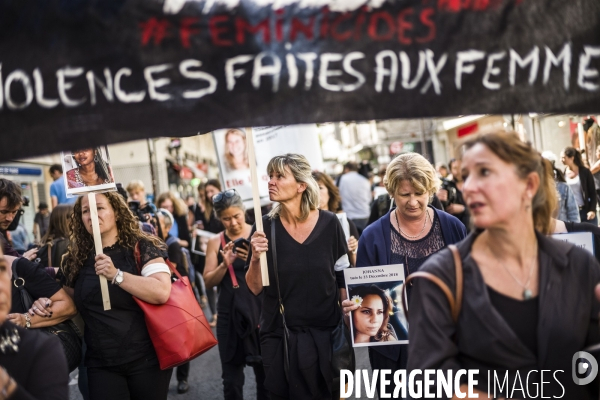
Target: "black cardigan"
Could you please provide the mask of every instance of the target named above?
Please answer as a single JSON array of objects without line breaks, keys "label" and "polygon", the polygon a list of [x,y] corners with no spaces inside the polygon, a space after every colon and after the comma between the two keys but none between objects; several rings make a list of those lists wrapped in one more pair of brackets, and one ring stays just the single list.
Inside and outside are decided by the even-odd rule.
[{"label": "black cardigan", "polygon": [[[481,390],[487,390],[487,371],[495,371],[503,377],[505,371],[509,371],[509,388],[513,386],[517,370],[524,384],[529,370],[564,370],[556,375],[565,390],[564,399],[598,399],[598,378],[587,386],[578,386],[573,383],[571,372],[571,362],[574,354],[600,342],[600,336],[598,324],[600,306],[594,295],[594,288],[600,281],[600,267],[592,254],[569,243],[559,241],[537,234],[539,250],[539,305],[537,339],[537,355],[533,354],[518,338],[491,303],[487,288],[480,271],[470,253],[477,234],[473,233],[457,245],[463,261],[464,283],[463,301],[457,325],[451,319],[448,302],[443,293],[435,284],[423,279],[416,279],[412,291],[409,313],[409,346],[408,369],[479,369],[478,386]],[[455,284],[455,273],[452,255],[447,248],[432,256],[420,269],[439,276],[454,292]],[[544,396],[561,396],[562,390],[551,374],[545,374]],[[539,373],[535,379],[539,382]],[[522,393],[517,391],[517,398]]]},{"label": "black cardigan", "polygon": [[584,167],[579,167],[579,174],[584,202],[582,210],[585,210],[586,213],[591,211],[596,212],[597,200],[597,196],[595,184],[593,176],[591,172],[588,168]]},{"label": "black cardigan", "polygon": [[18,327],[6,321],[0,329],[3,330],[16,328],[21,339],[17,353],[7,354],[0,353],[0,364],[17,383],[17,389],[10,400],[69,400],[68,384],[69,380],[69,375],[66,361],[60,340],[52,335],[43,334],[35,329],[26,329]]}]

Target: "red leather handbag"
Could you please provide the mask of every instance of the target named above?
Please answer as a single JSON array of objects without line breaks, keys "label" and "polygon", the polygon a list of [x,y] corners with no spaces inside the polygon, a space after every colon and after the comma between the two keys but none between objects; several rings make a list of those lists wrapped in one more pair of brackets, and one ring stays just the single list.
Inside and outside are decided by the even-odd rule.
[{"label": "red leather handbag", "polygon": [[[199,356],[216,345],[217,341],[202,310],[193,293],[188,277],[182,277],[170,262],[166,260],[168,266],[178,279],[172,283],[170,296],[167,302],[161,305],[150,304],[133,296],[133,298],[144,312],[146,324],[162,370],[172,368],[185,363]],[[138,271],[141,272],[141,257],[138,242],[134,251]]]}]

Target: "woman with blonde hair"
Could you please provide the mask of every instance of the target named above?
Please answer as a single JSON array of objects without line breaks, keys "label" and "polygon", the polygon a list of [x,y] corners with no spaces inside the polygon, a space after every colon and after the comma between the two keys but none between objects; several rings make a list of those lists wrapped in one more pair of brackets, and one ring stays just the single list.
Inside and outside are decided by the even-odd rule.
[{"label": "woman with blonde hair", "polygon": [[[338,302],[339,297],[345,298],[343,273],[334,269],[337,260],[346,255],[348,250],[344,233],[336,215],[328,211],[319,210],[319,188],[311,173],[310,165],[305,157],[297,154],[287,154],[272,158],[266,167],[270,178],[268,185],[270,200],[278,203],[269,214],[263,217],[264,233],[253,231],[247,265],[246,280],[249,288],[254,294],[263,296],[260,322],[261,348],[266,379],[265,384],[272,400],[285,398],[292,399],[339,398],[339,385],[333,385],[333,377],[331,359],[331,334],[341,320],[342,314]],[[263,286],[260,262],[260,255],[265,252],[267,256],[270,286]],[[289,364],[285,360],[284,354],[289,354]],[[303,360],[313,360],[308,366]],[[289,338],[283,335],[289,331]]]},{"label": "woman with blonde hair", "polygon": [[245,132],[239,129],[229,129],[225,135],[225,143],[226,147],[225,154],[226,166],[229,172],[230,171],[249,169],[249,165],[247,153],[246,135]]},{"label": "woman with blonde hair", "polygon": [[[165,263],[167,256],[166,245],[157,237],[142,232],[137,220],[129,209],[122,196],[115,191],[96,195],[103,254],[95,255],[89,202],[87,196],[79,197],[74,206],[68,250],[63,260],[64,284],[73,296],[77,307],[85,323],[85,341],[87,345],[85,364],[88,369],[89,393],[92,400],[143,398],[148,399],[166,399],[172,370],[161,370],[145,321],[144,313],[133,297],[151,304],[164,304],[170,296],[171,284],[171,271]],[[111,310],[105,312],[101,293],[99,275],[104,276],[108,281]],[[138,245],[140,253],[140,266],[136,262],[134,251]]]},{"label": "woman with blonde hair", "polygon": [[[463,158],[464,194],[476,230],[457,246],[462,266],[455,264],[451,251],[445,249],[429,259],[421,269],[439,277],[453,292],[459,283],[464,289],[457,319],[452,318],[448,301],[438,286],[427,280],[415,280],[409,312],[410,331],[419,333],[410,337],[408,369],[479,370],[485,376],[492,374],[508,380],[508,385],[491,389],[486,379],[478,379],[475,392],[481,398],[493,393],[494,398],[523,398],[541,389],[546,397],[577,399],[599,398],[597,381],[583,387],[573,382],[571,371],[575,364],[574,354],[600,342],[598,319],[600,305],[594,295],[594,289],[600,280],[600,268],[592,254],[572,244],[547,238],[554,225],[552,218],[557,203],[552,166],[530,145],[521,141],[516,133],[499,132],[479,136],[467,142]],[[455,272],[457,267],[463,269],[462,282],[457,282]],[[540,374],[544,370],[555,371],[553,376]]]},{"label": "woman with blonde hair", "polygon": [[[357,267],[367,267],[384,265],[403,264],[405,277],[418,270],[422,264],[433,254],[450,244],[456,243],[466,237],[466,228],[457,218],[445,212],[432,207],[430,203],[438,189],[440,181],[433,166],[422,155],[415,153],[406,153],[398,156],[387,167],[384,182],[389,195],[394,199],[395,207],[377,221],[367,227],[360,238],[357,257]],[[407,345],[397,345],[368,348],[372,369],[390,369],[394,371],[406,368],[408,352]],[[343,302],[345,314],[359,307],[348,300]],[[410,305],[411,286],[406,289]]]},{"label": "woman with blonde hair", "polygon": [[174,218],[169,234],[178,239],[181,246],[184,247],[189,248],[191,242],[191,238],[188,226],[187,215],[188,217],[188,209],[184,201],[176,196],[171,192],[160,193],[156,201],[157,208],[163,208],[170,212]]}]

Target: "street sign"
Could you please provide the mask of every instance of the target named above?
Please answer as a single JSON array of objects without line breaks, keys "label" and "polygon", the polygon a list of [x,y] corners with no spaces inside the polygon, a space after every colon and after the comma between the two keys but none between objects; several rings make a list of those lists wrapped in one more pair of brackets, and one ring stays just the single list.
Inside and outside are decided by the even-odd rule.
[{"label": "street sign", "polygon": [[0,174],[7,175],[22,175],[41,176],[42,174],[42,169],[36,168],[26,168],[6,166],[2,166],[1,168],[0,166]]}]

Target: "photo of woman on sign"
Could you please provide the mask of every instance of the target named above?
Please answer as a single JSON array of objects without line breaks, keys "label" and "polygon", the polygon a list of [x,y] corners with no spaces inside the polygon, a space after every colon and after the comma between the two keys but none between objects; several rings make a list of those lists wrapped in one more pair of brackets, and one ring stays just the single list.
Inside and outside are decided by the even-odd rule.
[{"label": "photo of woman on sign", "polygon": [[91,148],[74,151],[71,153],[72,159],[74,164],[71,169],[65,168],[66,172],[67,182],[68,189],[72,189],[110,184],[113,184],[114,182],[108,161],[103,158],[102,149],[99,147],[95,148]]},{"label": "photo of woman on sign", "polygon": [[239,129],[229,129],[225,135],[225,158],[226,162],[225,164],[229,171],[249,169],[249,163],[247,153],[247,149],[246,136],[245,132]]},{"label": "photo of woman on sign", "polygon": [[353,338],[355,343],[386,342],[394,342],[398,340],[394,329],[390,322],[390,315],[393,315],[393,302],[389,295],[375,284],[354,286],[349,285],[350,297],[351,301],[359,305],[359,308],[352,312]]}]

